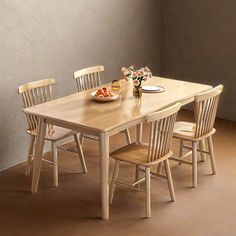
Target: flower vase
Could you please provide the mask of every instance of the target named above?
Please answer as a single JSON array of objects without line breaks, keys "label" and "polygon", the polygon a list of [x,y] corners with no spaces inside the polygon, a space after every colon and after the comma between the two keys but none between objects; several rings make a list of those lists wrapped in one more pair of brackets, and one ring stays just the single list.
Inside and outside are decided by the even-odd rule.
[{"label": "flower vase", "polygon": [[137,98],[140,98],[142,95],[142,86],[141,85],[139,86],[134,86],[133,91],[133,96]]}]

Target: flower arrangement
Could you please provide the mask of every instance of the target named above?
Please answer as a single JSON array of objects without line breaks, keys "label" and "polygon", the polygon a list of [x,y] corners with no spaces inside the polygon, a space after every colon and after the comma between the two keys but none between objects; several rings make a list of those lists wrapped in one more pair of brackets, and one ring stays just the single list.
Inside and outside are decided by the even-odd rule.
[{"label": "flower arrangement", "polygon": [[144,67],[137,70],[135,70],[134,66],[130,66],[129,68],[123,67],[122,66],[122,70],[121,70],[124,75],[124,78],[127,80],[131,79],[133,80],[134,90],[133,92],[134,96],[138,97],[142,96],[142,87],[141,89],[142,81],[144,80],[148,80],[146,79],[151,78],[152,74],[149,68],[148,67]]}]

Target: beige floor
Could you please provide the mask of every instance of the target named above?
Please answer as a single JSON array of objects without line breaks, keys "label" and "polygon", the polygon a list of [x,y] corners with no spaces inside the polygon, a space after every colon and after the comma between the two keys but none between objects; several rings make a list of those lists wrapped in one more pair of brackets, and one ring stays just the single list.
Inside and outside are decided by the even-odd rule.
[{"label": "beige floor", "polygon": [[[113,203],[110,209],[110,221],[100,220],[100,203],[97,143],[93,141],[86,141],[84,147],[89,172],[85,175],[77,173],[81,170],[78,158],[73,154],[60,153],[59,188],[52,187],[52,168],[44,164],[41,176],[38,195],[29,193],[31,179],[23,175],[25,163],[16,166],[0,173],[0,236],[15,235],[64,235],[68,236],[75,235],[147,235],[170,236],[236,236],[236,123],[218,119],[216,123],[217,133],[214,138],[215,149],[218,171],[216,176],[211,175],[209,161],[198,164],[198,181],[199,187],[195,189],[191,188],[191,170],[190,166],[172,164],[172,172],[177,200],[174,204],[170,202],[167,187],[165,180],[152,178],[152,218],[144,220],[144,193],[131,191],[118,186]],[[132,180],[134,173],[134,167],[122,163],[120,178]],[[111,138],[111,149],[124,144],[121,133]],[[191,119],[191,113],[185,111],[180,114],[181,119]],[[173,146],[176,151],[176,141]],[[146,131],[144,138],[148,137]]]}]

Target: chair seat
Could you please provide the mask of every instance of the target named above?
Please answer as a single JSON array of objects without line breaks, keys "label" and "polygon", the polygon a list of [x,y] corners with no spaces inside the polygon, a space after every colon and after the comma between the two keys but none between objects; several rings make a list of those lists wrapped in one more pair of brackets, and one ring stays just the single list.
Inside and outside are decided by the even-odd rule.
[{"label": "chair seat", "polygon": [[202,137],[198,138],[195,138],[195,133],[196,125],[195,123],[180,121],[181,122],[176,122],[174,126],[174,130],[173,135],[174,138],[185,139],[185,140],[194,141],[205,138],[215,133],[215,129],[214,128],[208,133]]},{"label": "chair seat", "polygon": [[189,139],[191,140],[195,138],[195,131],[196,125],[195,123],[180,121],[181,122],[176,122],[174,126],[174,131],[173,136],[176,138],[180,138]]},{"label": "chair seat", "polygon": [[[45,139],[51,141],[57,141],[70,136],[76,134],[77,132],[64,128],[56,126],[51,127],[53,128],[48,128],[48,126],[47,125],[46,136],[45,134]],[[27,132],[28,134],[36,136],[36,130],[27,130]]]},{"label": "chair seat", "polygon": [[111,153],[110,154],[111,157],[117,159],[121,161],[125,161],[134,164],[143,165],[147,165],[148,153],[148,146],[149,145],[132,143],[119,149],[118,149]]},{"label": "chair seat", "polygon": [[172,156],[172,151],[168,152],[167,154],[160,158],[154,161],[150,162],[148,162],[148,144],[139,144],[133,143],[116,150],[115,151],[110,153],[110,157],[111,157],[118,160],[127,162],[132,164],[145,166],[149,166],[157,164]]}]

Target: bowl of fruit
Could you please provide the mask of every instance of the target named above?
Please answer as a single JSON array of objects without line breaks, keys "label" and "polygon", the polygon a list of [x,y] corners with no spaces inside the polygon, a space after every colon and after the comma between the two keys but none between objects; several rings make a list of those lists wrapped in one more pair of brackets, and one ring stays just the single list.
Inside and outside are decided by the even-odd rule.
[{"label": "bowl of fruit", "polygon": [[105,87],[98,89],[98,90],[91,93],[92,98],[97,101],[102,102],[106,102],[113,101],[117,99],[119,94],[116,94],[111,91],[109,91],[107,87]]}]

